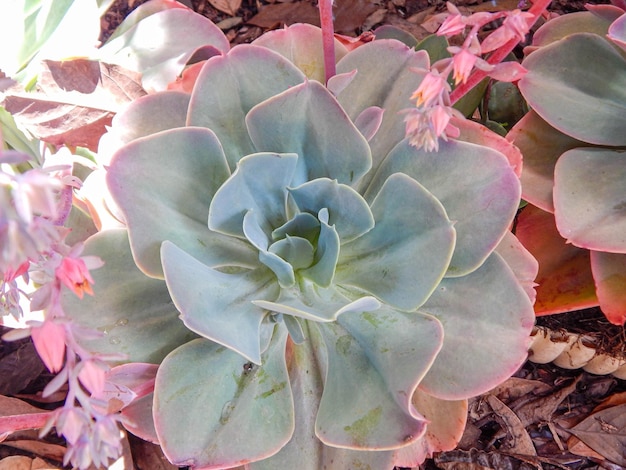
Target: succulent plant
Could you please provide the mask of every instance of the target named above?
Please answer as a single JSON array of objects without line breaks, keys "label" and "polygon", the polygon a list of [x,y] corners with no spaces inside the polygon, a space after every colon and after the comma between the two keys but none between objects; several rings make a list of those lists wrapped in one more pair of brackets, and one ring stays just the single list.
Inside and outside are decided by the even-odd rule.
[{"label": "succulent plant", "polygon": [[[323,86],[321,32],[314,26],[296,25],[224,51],[221,38],[199,73],[192,92],[162,91],[138,99],[115,118],[111,130],[103,138],[99,157],[107,166],[85,181],[86,191],[105,175],[109,195],[88,201],[102,230],[86,241],[84,254],[99,256],[106,264],[94,272],[94,298],[64,298],[64,310],[76,321],[105,333],[102,338],[85,341],[84,346],[98,352],[126,353],[129,371],[138,363],[159,364],[153,392],[124,410],[129,430],[160,444],[172,463],[200,468],[229,468],[249,463],[249,468],[386,468],[416,465],[433,451],[454,447],[463,430],[469,397],[485,392],[511,375],[525,360],[534,318],[531,300],[525,289],[534,277],[532,261],[508,229],[519,205],[520,183],[506,155],[493,148],[465,141],[443,141],[435,153],[417,149],[406,140],[402,113],[429,66],[428,55],[392,39],[372,41],[349,52],[337,41],[337,75]],[[468,141],[495,141],[500,148],[508,148],[505,141],[468,125],[461,131]]]},{"label": "succulent plant", "polygon": [[536,309],[538,314],[556,313],[599,305],[611,323],[622,325],[626,319],[626,194],[624,187],[626,176],[626,135],[623,131],[626,125],[626,59],[620,32],[625,17],[622,9],[615,6],[603,5],[550,21],[537,31],[529,54],[522,63],[528,72],[519,83],[520,90],[532,109],[512,130],[508,137],[524,154],[524,169],[522,174],[523,198],[533,205],[522,212],[516,233],[540,263]]}]

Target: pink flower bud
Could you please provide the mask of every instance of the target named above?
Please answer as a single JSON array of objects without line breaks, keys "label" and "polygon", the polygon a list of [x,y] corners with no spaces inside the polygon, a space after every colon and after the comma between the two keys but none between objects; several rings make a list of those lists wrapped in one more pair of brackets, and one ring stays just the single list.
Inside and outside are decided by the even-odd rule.
[{"label": "pink flower bud", "polygon": [[81,362],[82,366],[78,375],[80,381],[93,395],[97,396],[102,394],[104,390],[105,380],[105,365],[98,362],[100,361],[90,360]]},{"label": "pink flower bud", "polygon": [[52,320],[46,320],[38,326],[31,326],[31,336],[37,352],[50,372],[54,373],[60,371],[63,365],[65,352],[65,346],[66,332],[64,326],[57,323]]}]

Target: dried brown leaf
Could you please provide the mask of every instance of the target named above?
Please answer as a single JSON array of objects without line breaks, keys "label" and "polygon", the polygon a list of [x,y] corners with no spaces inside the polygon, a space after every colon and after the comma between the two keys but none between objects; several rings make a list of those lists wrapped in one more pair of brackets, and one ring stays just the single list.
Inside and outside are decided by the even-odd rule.
[{"label": "dried brown leaf", "polygon": [[44,371],[44,366],[35,349],[31,341],[25,341],[15,345],[15,350],[3,356],[0,360],[0,395],[13,395],[23,390]]},{"label": "dried brown leaf", "polygon": [[294,23],[309,23],[319,26],[319,12],[313,5],[307,2],[296,2],[294,3],[280,3],[265,5],[259,9],[259,13],[250,19],[247,23],[266,29],[273,29],[283,25],[290,25]]},{"label": "dried brown leaf", "polygon": [[600,460],[604,460],[604,457],[596,452],[575,436],[571,436],[567,442],[567,447],[569,452],[575,455],[586,457],[591,457]]},{"label": "dried brown leaf", "polygon": [[617,393],[613,394],[599,404],[594,410],[594,413],[610,407],[625,404],[626,402],[626,392]]},{"label": "dried brown leaf", "polygon": [[68,104],[53,100],[49,101],[43,97],[30,97],[7,96],[3,106],[13,115],[16,121],[38,139],[56,146],[65,145],[72,147],[81,146],[96,152],[100,137],[106,132],[106,126],[111,125],[114,113],[88,107]]},{"label": "dried brown leaf", "polygon": [[513,453],[530,456],[536,456],[536,450],[530,437],[524,426],[519,418],[514,412],[495,396],[490,394],[485,398],[496,415],[500,417],[508,433],[512,439],[508,450]]},{"label": "dried brown leaf", "polygon": [[434,457],[434,461],[438,468],[443,468],[451,470],[463,469],[464,470],[483,470],[487,469],[491,470],[495,469],[500,470],[515,470],[530,469],[534,467],[524,462],[520,462],[519,459],[513,456],[498,452],[487,452],[473,449],[469,451],[462,451],[460,450],[442,453]]},{"label": "dried brown leaf", "polygon": [[467,7],[472,13],[484,11],[490,12],[507,11],[512,11],[519,8],[519,0],[499,0],[496,2],[486,2],[476,5]]},{"label": "dried brown leaf", "polygon": [[25,128],[37,138],[54,145],[82,146],[95,151],[100,137],[106,130],[105,126],[110,125],[112,117],[122,106],[146,93],[141,87],[139,74],[124,69],[118,66],[85,59],[75,59],[67,61],[44,61],[38,82],[39,90],[31,93],[15,90],[8,90],[3,105],[15,118],[18,124]]},{"label": "dried brown leaf", "polygon": [[0,460],[0,470],[59,470],[59,467],[52,466],[40,458],[32,458],[24,456],[10,456]]},{"label": "dried brown leaf", "polygon": [[75,59],[67,61],[57,61],[47,60],[43,62],[38,84],[42,92],[48,96],[53,97],[58,94],[70,103],[81,104],[106,110],[116,112],[125,104],[146,94],[141,85],[141,75],[137,73],[116,65],[84,59]]},{"label": "dried brown leaf", "polygon": [[[299,1],[292,3],[278,3],[266,5],[259,9],[259,13],[249,20],[248,24],[256,25],[263,28],[272,29],[282,25],[290,25],[296,23],[308,23],[320,26],[319,10],[309,2]],[[352,35],[363,26],[368,16],[379,8],[369,0],[345,0],[339,3],[333,11],[335,15],[334,28],[337,33]]]},{"label": "dried brown leaf", "polygon": [[525,427],[532,424],[551,421],[554,414],[559,406],[565,398],[575,391],[580,378],[580,375],[572,383],[550,395],[530,400],[518,407],[513,407],[517,415]]},{"label": "dried brown leaf", "polygon": [[491,390],[490,393],[498,397],[502,402],[510,404],[511,402],[524,396],[533,395],[542,395],[548,393],[552,388],[551,386],[538,380],[532,380],[514,377],[511,377],[503,383]]},{"label": "dried brown leaf", "polygon": [[231,16],[235,16],[240,8],[243,0],[208,0],[211,5],[218,10]]},{"label": "dried brown leaf", "polygon": [[31,458],[24,456],[10,456],[0,460],[0,470],[31,470],[32,460]]},{"label": "dried brown leaf", "polygon": [[592,414],[584,420],[569,430],[573,434],[592,449],[614,463],[619,465],[626,466],[626,457],[623,451],[626,446],[626,404],[622,404],[614,407],[604,409],[598,412]]},{"label": "dried brown leaf", "polygon": [[14,398],[4,396],[0,395],[0,416],[4,416],[23,415],[25,414],[46,412],[46,411],[35,407],[21,400]]},{"label": "dried brown leaf", "polygon": [[43,460],[37,457],[38,458],[33,459],[31,466],[31,470],[58,470],[58,468],[52,466]]},{"label": "dried brown leaf", "polygon": [[39,456],[43,458],[50,459],[56,461],[62,461],[66,451],[64,446],[53,444],[40,440],[8,440],[2,443],[4,445],[17,449],[23,450]]}]

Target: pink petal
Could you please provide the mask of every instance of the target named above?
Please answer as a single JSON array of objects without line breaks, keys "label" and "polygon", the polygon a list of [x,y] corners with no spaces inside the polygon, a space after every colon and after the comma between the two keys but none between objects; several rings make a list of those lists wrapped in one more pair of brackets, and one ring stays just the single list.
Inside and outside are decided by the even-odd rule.
[{"label": "pink petal", "polygon": [[39,326],[31,326],[31,336],[36,349],[39,355],[49,371],[54,373],[60,371],[63,365],[65,350],[65,341],[66,335],[65,328],[51,320],[46,320]]},{"label": "pink petal", "polygon": [[82,361],[82,367],[78,375],[80,382],[94,395],[98,396],[102,394],[104,390],[105,380],[105,371],[102,365],[93,360]]}]

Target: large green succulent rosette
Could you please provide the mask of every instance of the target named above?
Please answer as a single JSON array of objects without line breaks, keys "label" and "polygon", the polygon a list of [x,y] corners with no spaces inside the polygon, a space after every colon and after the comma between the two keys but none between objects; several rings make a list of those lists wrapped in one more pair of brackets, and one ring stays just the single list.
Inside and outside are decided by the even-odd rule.
[{"label": "large green succulent rosette", "polygon": [[[407,144],[401,112],[421,79],[429,58],[393,40],[380,40],[343,54],[334,92],[304,74],[297,59],[271,50],[271,44],[240,45],[205,62],[192,94],[161,92],[139,99],[117,118],[107,139],[120,143],[108,166],[107,185],[127,229],[102,231],[87,241],[85,253],[97,253],[107,265],[93,273],[95,296],[82,302],[66,299],[66,309],[78,320],[107,334],[86,344],[94,350],[125,352],[130,362],[159,363],[152,406],[154,428],[144,432],[158,442],[172,463],[200,468],[228,468],[246,464],[251,468],[388,468],[407,461],[406,449],[419,447],[425,438],[428,422],[416,404],[462,400],[485,391],[508,377],[524,360],[534,316],[530,301],[510,267],[495,250],[515,215],[520,193],[519,182],[502,153],[467,142],[443,142],[438,153],[426,153]],[[289,38],[297,43],[313,34],[310,30]]]}]

